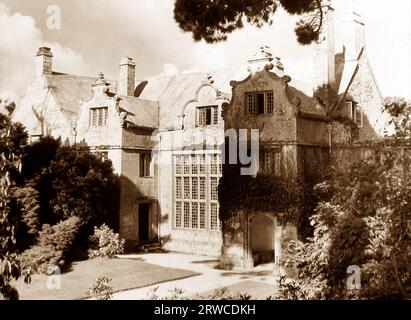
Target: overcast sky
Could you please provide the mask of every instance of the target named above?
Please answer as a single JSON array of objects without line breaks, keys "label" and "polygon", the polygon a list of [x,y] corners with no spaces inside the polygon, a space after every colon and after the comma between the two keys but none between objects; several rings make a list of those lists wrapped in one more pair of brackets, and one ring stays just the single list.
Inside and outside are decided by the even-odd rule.
[{"label": "overcast sky", "polygon": [[[293,30],[297,18],[289,16],[280,10],[275,14],[274,25],[260,29],[249,27],[233,33],[226,42],[215,45],[193,42],[190,34],[181,32],[173,19],[174,0],[0,0],[0,91],[14,91],[21,95],[32,80],[35,54],[38,47],[42,45],[52,46],[56,70],[63,72],[95,76],[100,71],[104,72],[107,78],[117,79],[117,65],[122,56],[128,55],[135,59],[137,76],[141,78],[161,73],[171,73],[192,69],[213,69],[241,65],[254,53],[258,45],[267,43],[275,54],[285,59],[306,57],[312,55],[312,47],[304,47],[297,44]],[[367,51],[384,96],[405,96],[411,99],[411,0],[357,0],[366,25]],[[47,9],[48,5],[57,5],[61,8],[62,26],[60,30],[48,30],[46,23],[48,16]]]}]

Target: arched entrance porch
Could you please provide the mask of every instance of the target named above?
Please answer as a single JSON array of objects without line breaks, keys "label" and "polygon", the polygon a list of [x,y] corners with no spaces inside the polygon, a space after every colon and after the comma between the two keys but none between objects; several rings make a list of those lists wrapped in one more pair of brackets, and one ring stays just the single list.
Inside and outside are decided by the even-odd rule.
[{"label": "arched entrance porch", "polygon": [[270,263],[275,263],[275,266],[279,264],[281,253],[281,247],[282,227],[277,225],[277,220],[272,213],[258,213],[250,216],[249,223],[248,255],[253,261],[253,267],[257,266],[261,264]]}]

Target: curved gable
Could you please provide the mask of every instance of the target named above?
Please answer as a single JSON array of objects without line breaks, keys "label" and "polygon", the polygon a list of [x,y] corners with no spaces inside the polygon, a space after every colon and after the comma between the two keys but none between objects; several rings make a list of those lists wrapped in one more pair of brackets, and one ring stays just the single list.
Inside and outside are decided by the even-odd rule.
[{"label": "curved gable", "polygon": [[198,108],[211,107],[215,109],[216,114],[213,114],[212,117],[218,117],[211,123],[217,125],[222,123],[222,119],[221,115],[223,102],[229,102],[229,99],[223,95],[217,88],[210,83],[204,83],[196,90],[195,97],[187,102],[183,108],[184,128],[188,129],[197,127],[199,125],[198,120]]}]

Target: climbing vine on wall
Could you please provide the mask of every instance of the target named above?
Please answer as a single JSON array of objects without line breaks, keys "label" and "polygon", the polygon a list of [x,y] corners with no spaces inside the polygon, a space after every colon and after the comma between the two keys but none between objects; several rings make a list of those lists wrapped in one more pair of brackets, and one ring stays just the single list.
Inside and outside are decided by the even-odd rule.
[{"label": "climbing vine on wall", "polygon": [[227,164],[223,166],[223,175],[219,182],[220,221],[225,222],[236,213],[241,210],[250,211],[261,211],[272,212],[283,224],[291,221],[298,224],[301,217],[301,213],[307,209],[311,200],[313,200],[312,189],[300,179],[285,177],[278,177],[274,175],[257,175],[256,177],[250,176],[240,175],[240,165],[231,165]]}]

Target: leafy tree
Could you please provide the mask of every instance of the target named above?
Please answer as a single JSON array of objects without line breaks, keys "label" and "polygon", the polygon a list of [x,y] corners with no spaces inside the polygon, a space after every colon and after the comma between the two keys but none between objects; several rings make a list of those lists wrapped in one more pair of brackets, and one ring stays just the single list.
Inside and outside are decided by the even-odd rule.
[{"label": "leafy tree", "polygon": [[0,295],[6,299],[18,299],[18,295],[17,290],[10,285],[10,280],[19,278],[20,274],[20,267],[15,255],[16,245],[16,222],[11,213],[11,206],[10,195],[14,180],[21,167],[21,158],[27,143],[27,135],[22,126],[11,122],[10,117],[12,110],[9,105],[6,104],[5,113],[0,113]]},{"label": "leafy tree", "polygon": [[[308,290],[310,298],[337,299],[411,299],[411,274],[409,266],[411,259],[411,239],[406,223],[411,220],[411,205],[409,200],[411,196],[411,180],[409,155],[404,147],[393,149],[383,147],[375,152],[375,156],[355,162],[346,172],[332,172],[329,179],[317,189],[322,195],[322,200],[310,222],[314,227],[314,236],[306,243],[296,242],[289,248],[288,267],[297,267],[299,284],[295,286],[296,290],[295,296],[300,297],[306,296]],[[347,268],[353,264],[361,268],[361,289],[357,290],[347,287]]]},{"label": "leafy tree", "polygon": [[324,84],[316,88],[313,95],[314,97],[324,109],[326,113],[326,116],[330,118],[335,115],[336,108],[338,107],[339,97],[338,98],[338,93],[331,85],[327,84]]},{"label": "leafy tree", "polygon": [[16,239],[16,248],[20,251],[24,250],[34,243],[39,232],[40,228],[39,216],[40,212],[39,195],[37,190],[33,186],[27,185],[23,187],[14,186],[11,190],[10,195],[11,205],[11,209],[14,221],[16,221],[16,227],[15,231]]},{"label": "leafy tree", "polygon": [[411,137],[411,102],[404,98],[398,97],[391,97],[385,99],[384,104],[384,111],[389,114],[391,118],[390,123],[395,129],[394,137],[399,140],[408,139]]},{"label": "leafy tree", "polygon": [[210,43],[226,40],[228,34],[243,27],[245,22],[260,27],[266,24],[271,24],[275,13],[279,6],[282,6],[289,14],[302,16],[298,22],[295,30],[298,41],[302,44],[306,45],[318,40],[323,22],[323,0],[228,0],[175,0],[174,17],[180,28],[186,32],[191,32],[195,41],[199,41],[203,39]]},{"label": "leafy tree", "polygon": [[[23,180],[20,184],[25,187],[33,187],[38,193],[31,201],[39,203],[38,224],[43,226],[48,225],[53,226],[73,217],[80,218],[81,224],[76,230],[75,240],[70,243],[72,248],[67,248],[64,253],[64,262],[67,263],[76,258],[87,257],[88,237],[93,231],[93,227],[104,223],[117,230],[118,220],[119,190],[118,177],[114,174],[111,162],[107,161],[103,162],[101,159],[85,150],[70,146],[62,146],[61,141],[50,137],[44,137],[37,142],[29,146],[23,159]],[[40,250],[35,250],[29,255],[34,255]]]}]

